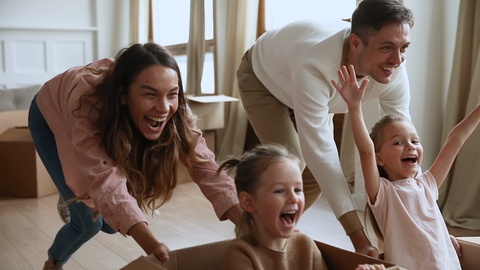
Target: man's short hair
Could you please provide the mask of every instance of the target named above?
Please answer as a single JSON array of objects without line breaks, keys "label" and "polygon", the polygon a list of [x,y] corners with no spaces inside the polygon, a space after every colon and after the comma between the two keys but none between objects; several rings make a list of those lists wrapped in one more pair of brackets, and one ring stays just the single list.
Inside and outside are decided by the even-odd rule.
[{"label": "man's short hair", "polygon": [[368,44],[368,38],[376,33],[384,26],[391,23],[408,23],[413,28],[414,22],[413,13],[398,0],[362,0],[358,5],[352,15],[351,22],[351,33],[354,33],[360,37],[365,44]]}]

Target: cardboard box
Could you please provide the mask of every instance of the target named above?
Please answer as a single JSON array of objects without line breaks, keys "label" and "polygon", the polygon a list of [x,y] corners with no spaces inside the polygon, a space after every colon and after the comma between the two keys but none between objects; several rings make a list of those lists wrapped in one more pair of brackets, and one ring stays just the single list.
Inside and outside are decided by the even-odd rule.
[{"label": "cardboard box", "polygon": [[33,144],[30,132],[26,127],[10,128],[0,134],[0,170],[1,174],[0,183],[0,196],[27,197],[38,197],[52,194],[58,192],[38,155]]},{"label": "cardboard box", "polygon": [[203,136],[206,142],[207,146],[211,151],[215,153],[216,147],[216,134],[214,130],[210,130],[206,131],[203,131]]},{"label": "cardboard box", "polygon": [[473,237],[455,237],[461,246],[462,252],[463,257],[460,258],[460,262],[463,270],[476,270],[480,269],[480,236]]},{"label": "cardboard box", "polygon": [[10,128],[18,126],[27,126],[28,124],[28,110],[16,110],[12,111],[1,111],[0,114],[0,134],[1,134]]},{"label": "cardboard box", "polygon": [[221,95],[203,95],[201,96],[187,96],[188,101],[189,99],[189,104],[193,112],[199,117],[198,126],[201,130],[205,131],[210,130],[220,129],[224,128],[224,103],[229,102],[238,101],[238,99],[229,96]]},{"label": "cardboard box", "polygon": [[328,269],[354,269],[360,264],[384,264],[387,269],[404,269],[399,267],[392,263],[370,257],[362,254],[356,253],[342,249],[320,242],[316,241],[317,246],[321,251],[327,265]]},{"label": "cardboard box", "polygon": [[[170,260],[166,263],[162,263],[153,256],[142,256],[133,261],[129,264],[120,270],[133,270],[137,269],[148,270],[202,270],[218,270],[222,269],[223,252],[230,240],[221,241],[177,250],[170,252]],[[358,264],[371,263],[384,264],[389,269],[403,269],[390,263],[345,250],[320,242],[316,242],[322,254],[329,269],[334,270],[344,270],[355,269]]]}]

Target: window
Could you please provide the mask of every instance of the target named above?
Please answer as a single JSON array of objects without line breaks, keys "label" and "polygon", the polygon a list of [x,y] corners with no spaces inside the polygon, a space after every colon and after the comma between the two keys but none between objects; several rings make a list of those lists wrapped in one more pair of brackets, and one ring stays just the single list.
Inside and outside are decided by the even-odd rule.
[{"label": "window", "polygon": [[[185,88],[187,81],[187,45],[189,38],[190,14],[190,0],[152,0],[153,32],[154,41],[166,47],[176,58],[182,74],[182,79]],[[203,74],[201,84],[202,94],[212,94],[215,92],[214,63],[214,43],[213,10],[213,0],[204,0],[205,6],[205,31],[206,49]]]},{"label": "window", "polygon": [[[187,81],[187,44],[189,40],[190,16],[190,4],[191,0],[152,0],[153,30],[153,35],[154,41],[166,47],[175,57],[179,65],[182,75],[182,79],[186,88]],[[287,0],[265,0],[266,6],[266,26],[267,30],[281,26],[296,20],[305,19],[339,20],[350,17],[356,5],[356,0],[299,0],[295,1]],[[205,20],[205,36],[206,48],[203,74],[201,84],[202,94],[215,94],[214,52],[215,47],[214,34],[213,16],[214,7],[213,0],[204,0]]]}]

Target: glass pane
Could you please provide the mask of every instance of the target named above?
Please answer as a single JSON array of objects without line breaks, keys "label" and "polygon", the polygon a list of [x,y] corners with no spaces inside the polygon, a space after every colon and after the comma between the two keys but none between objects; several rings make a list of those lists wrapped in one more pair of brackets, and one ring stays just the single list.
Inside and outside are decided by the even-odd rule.
[{"label": "glass pane", "polygon": [[[154,37],[154,41],[165,46],[188,43],[189,38],[190,0],[154,0],[152,4],[153,13]],[[202,80],[202,93],[209,94],[213,94],[215,90],[214,68],[213,53],[205,53],[204,70]],[[214,35],[213,28],[213,0],[204,0],[205,4],[205,39],[213,39]],[[187,57],[185,50],[185,55],[176,55],[175,57],[180,68],[184,85],[186,88],[187,68]]]},{"label": "glass pane", "polygon": [[178,64],[181,74],[184,89],[186,92],[186,87],[187,79],[186,81],[187,71],[187,56],[185,55],[177,55],[179,56],[175,56],[175,58]]},{"label": "glass pane", "polygon": [[164,46],[176,44],[187,43],[189,35],[190,11],[190,0],[157,0],[152,2],[153,16],[153,26],[154,41]]},{"label": "glass pane", "polygon": [[205,39],[207,40],[212,39],[214,38],[213,15],[213,0],[204,0],[205,8]]},{"label": "glass pane", "polygon": [[201,86],[202,90],[202,94],[214,94],[215,92],[214,67],[214,57],[213,53],[206,53],[205,55],[204,68]]}]

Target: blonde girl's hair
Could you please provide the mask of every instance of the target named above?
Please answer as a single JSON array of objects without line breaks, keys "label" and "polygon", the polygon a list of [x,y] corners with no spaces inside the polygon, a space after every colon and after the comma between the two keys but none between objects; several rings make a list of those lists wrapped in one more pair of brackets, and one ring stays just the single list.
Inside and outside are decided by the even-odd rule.
[{"label": "blonde girl's hair", "polygon": [[[372,128],[370,135],[371,140],[373,141],[375,153],[379,152],[385,140],[384,135],[385,130],[391,123],[396,122],[410,122],[407,118],[402,115],[394,114],[383,116],[379,121],[378,120]],[[372,228],[377,238],[379,247],[378,245],[379,250],[383,250],[383,235],[376,221],[372,211],[368,203],[367,204],[365,210],[364,220],[367,225],[367,219],[370,220]],[[382,167],[377,165],[380,177],[388,179],[388,175]]]},{"label": "blonde girl's hair", "polygon": [[[262,175],[268,167],[283,160],[291,160],[297,163],[300,169],[300,161],[292,152],[282,145],[276,144],[265,144],[263,145],[259,145],[246,152],[238,158],[232,158],[222,163],[217,170],[217,174],[224,170],[231,174],[235,169],[235,176],[234,178],[237,192],[237,196],[242,192],[254,195],[260,186],[260,179]],[[244,211],[241,219],[237,225],[235,231],[237,238],[244,236],[246,236],[253,245],[257,245],[258,242],[255,236],[253,225],[253,218],[250,212]]]}]

